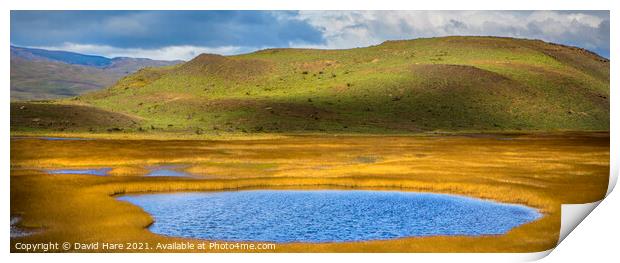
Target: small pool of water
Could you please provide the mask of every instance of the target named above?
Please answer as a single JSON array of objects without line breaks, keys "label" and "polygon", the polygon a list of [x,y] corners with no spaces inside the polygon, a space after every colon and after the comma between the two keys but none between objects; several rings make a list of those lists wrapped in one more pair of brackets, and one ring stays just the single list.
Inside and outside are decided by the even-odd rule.
[{"label": "small pool of water", "polygon": [[506,204],[453,195],[390,191],[334,190],[252,190],[247,191],[172,193],[134,195],[122,196],[117,199],[129,202],[141,207],[153,216],[155,221],[150,228],[152,232],[168,236],[227,241],[302,242],[340,242],[370,240],[381,240],[405,237],[449,235],[460,235],[471,236],[504,234],[511,229],[542,217],[535,209],[520,205]]},{"label": "small pool of water", "polygon": [[39,231],[35,229],[26,229],[18,227],[19,222],[21,221],[21,217],[14,216],[10,216],[10,238],[24,237],[32,235],[38,233]]},{"label": "small pool of water", "polygon": [[64,141],[68,140],[72,141],[87,140],[94,140],[90,138],[86,138],[68,137],[39,137],[39,138],[44,140],[59,141]]},{"label": "small pool of water", "polygon": [[91,138],[66,137],[32,137],[22,136],[18,136],[16,137],[11,137],[12,140],[27,139],[35,139],[53,141],[72,141],[91,140],[95,140]]},{"label": "small pool of water", "polygon": [[90,175],[103,176],[107,176],[108,174],[112,169],[113,168],[100,168],[98,169],[55,169],[47,170],[45,171],[49,174],[83,174]]},{"label": "small pool of water", "polygon": [[177,170],[183,167],[177,166],[156,166],[154,167],[148,167],[149,171],[149,173],[145,176],[160,177],[164,176],[177,177],[186,177],[191,176],[190,174]]}]

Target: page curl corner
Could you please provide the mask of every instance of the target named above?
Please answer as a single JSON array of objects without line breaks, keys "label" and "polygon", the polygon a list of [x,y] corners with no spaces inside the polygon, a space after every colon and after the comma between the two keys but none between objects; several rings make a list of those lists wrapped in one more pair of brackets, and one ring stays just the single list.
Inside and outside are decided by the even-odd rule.
[{"label": "page curl corner", "polygon": [[560,234],[558,242],[556,246],[560,244],[585,218],[604,200],[600,200],[594,202],[582,204],[562,204],[561,209],[561,221]]}]

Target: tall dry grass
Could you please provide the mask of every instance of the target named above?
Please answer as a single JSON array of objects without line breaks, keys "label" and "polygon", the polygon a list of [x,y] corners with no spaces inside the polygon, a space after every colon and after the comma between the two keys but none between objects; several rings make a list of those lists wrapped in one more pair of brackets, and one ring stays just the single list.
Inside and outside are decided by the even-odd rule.
[{"label": "tall dry grass", "polygon": [[[154,235],[146,229],[153,219],[138,207],[114,199],[114,195],[176,191],[215,191],[262,188],[330,188],[381,189],[458,194],[503,202],[524,204],[538,209],[545,215],[541,219],[514,229],[505,235],[476,237],[440,237],[406,238],[397,240],[317,244],[279,244],[276,251],[325,252],[417,251],[434,252],[524,252],[547,250],[555,245],[559,235],[561,203],[585,203],[601,199],[606,192],[609,168],[609,136],[604,134],[558,135],[517,136],[509,140],[455,136],[433,138],[425,137],[298,137],[237,141],[160,141],[126,140],[65,141],[15,140],[11,146],[11,214],[22,216],[21,227],[43,229],[40,234],[11,240],[11,242],[77,241],[142,242],[167,242],[184,240]],[[186,172],[192,172],[196,178],[166,178],[144,177],[145,167],[158,164],[183,164]],[[60,167],[113,167],[112,175],[105,177],[82,175],[47,175],[39,169]]]}]

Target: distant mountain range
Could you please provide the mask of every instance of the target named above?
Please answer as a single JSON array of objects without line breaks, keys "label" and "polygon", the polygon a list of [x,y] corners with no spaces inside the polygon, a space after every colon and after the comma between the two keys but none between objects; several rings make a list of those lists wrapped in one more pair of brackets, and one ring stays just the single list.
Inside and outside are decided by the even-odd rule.
[{"label": "distant mountain range", "polygon": [[10,71],[11,83],[11,100],[35,100],[60,98],[76,96],[92,90],[96,90],[113,85],[116,81],[125,76],[146,67],[157,67],[174,65],[183,62],[179,60],[175,61],[167,61],[125,57],[109,58],[101,56],[87,55],[71,52],[39,49],[11,46],[11,67]]}]

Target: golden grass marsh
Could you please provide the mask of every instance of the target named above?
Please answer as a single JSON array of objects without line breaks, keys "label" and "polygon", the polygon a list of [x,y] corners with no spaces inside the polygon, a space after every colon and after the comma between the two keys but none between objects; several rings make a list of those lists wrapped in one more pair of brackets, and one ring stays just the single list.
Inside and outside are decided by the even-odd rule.
[{"label": "golden grass marsh", "polygon": [[[211,191],[262,188],[271,189],[288,188],[391,189],[405,191],[450,193],[503,202],[523,204],[536,208],[543,214],[542,218],[514,229],[504,235],[474,237],[456,236],[414,237],[391,240],[338,243],[285,243],[276,245],[275,252],[529,252],[547,250],[557,243],[560,226],[560,205],[564,203],[586,203],[602,199],[606,193],[609,173],[609,133],[558,133],[554,134],[417,136],[291,136],[245,140],[156,140],[108,139],[69,141],[55,141],[21,138],[11,140],[11,216],[20,217],[19,228],[37,230],[33,235],[11,238],[11,250],[16,252],[15,243],[60,242],[145,242],[151,244],[177,242],[203,242],[152,234],[147,228],[154,220],[139,207],[114,199],[115,194],[179,191]],[[73,168],[98,168],[113,168],[109,176],[46,174],[44,169]],[[195,177],[147,177],[148,167],[155,165],[174,165]],[[179,252],[179,250],[158,250],[162,252]],[[218,250],[208,250],[204,252],[230,252]]]}]

